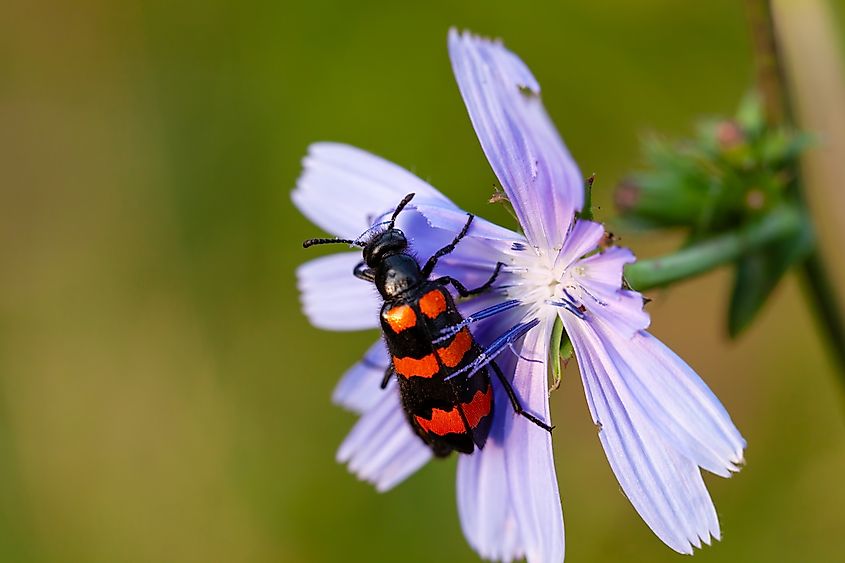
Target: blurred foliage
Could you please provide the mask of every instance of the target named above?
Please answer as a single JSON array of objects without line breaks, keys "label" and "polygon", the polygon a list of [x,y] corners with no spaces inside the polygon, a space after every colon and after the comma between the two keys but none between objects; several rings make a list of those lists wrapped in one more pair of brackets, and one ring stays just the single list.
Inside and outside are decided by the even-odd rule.
[{"label": "blurred foliage", "polygon": [[694,138],[673,142],[659,137],[648,138],[643,147],[648,169],[628,176],[616,189],[615,200],[620,213],[633,227],[648,228],[682,227],[688,232],[691,241],[739,227],[764,215],[787,200],[791,196],[789,188],[795,183],[794,171],[802,153],[811,143],[811,136],[782,126],[773,128],[766,125],[758,98],[753,94],[746,96],[734,119],[710,119],[699,123]]},{"label": "blurred foliage", "polygon": [[[811,135],[793,130],[787,125],[771,126],[767,124],[759,98],[753,93],[745,96],[734,118],[726,119],[709,119],[698,124],[695,138],[679,141],[669,141],[655,136],[643,144],[648,168],[624,179],[616,189],[615,202],[627,225],[632,228],[649,229],[681,228],[686,232],[688,245],[728,231],[737,230],[759,221],[784,205],[802,206],[797,189],[799,163],[803,152],[813,144]],[[759,249],[736,260],[734,284],[728,308],[728,331],[733,337],[748,327],[786,272],[809,254],[814,244],[813,230],[807,217],[801,229],[778,238]]]},{"label": "blurred foliage", "polygon": [[[477,561],[459,529],[454,497],[454,459],[432,464],[388,494],[380,495],[334,462],[335,450],[355,419],[328,399],[338,378],[379,335],[326,333],[310,327],[299,310],[294,271],[308,256],[299,243],[320,233],[294,210],[289,198],[308,144],[322,139],[348,142],[385,156],[429,180],[465,208],[512,227],[506,210],[483,204],[495,180],[478,146],[450,72],[446,51],[446,30],[453,24],[503,38],[530,65],[544,88],[544,101],[585,174],[598,172],[593,195],[597,220],[610,220],[610,186],[637,161],[637,135],[647,128],[683,136],[694,115],[729,112],[749,84],[750,63],[743,8],[731,0],[697,4],[666,1],[425,3],[367,2],[61,2],[47,0],[6,4],[0,27],[0,450],[0,560],[34,562],[196,562]],[[841,533],[845,434],[827,365],[795,288],[787,283],[738,347],[725,344],[714,311],[725,301],[727,279],[717,274],[653,296],[653,331],[696,368],[725,403],[749,442],[748,466],[731,480],[707,479],[721,519],[725,540],[695,556],[697,561],[839,561],[845,548]],[[552,400],[558,473],[566,520],[568,561],[681,560],[650,533],[619,490],[596,437],[573,361]],[[655,255],[677,240],[615,230],[641,256]]]}]

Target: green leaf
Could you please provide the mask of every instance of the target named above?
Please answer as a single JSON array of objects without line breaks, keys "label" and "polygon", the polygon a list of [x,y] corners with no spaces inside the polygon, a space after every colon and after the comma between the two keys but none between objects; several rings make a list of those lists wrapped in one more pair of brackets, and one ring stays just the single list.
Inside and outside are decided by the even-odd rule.
[{"label": "green leaf", "polygon": [[807,257],[814,247],[814,237],[811,227],[805,222],[803,228],[792,238],[785,240],[778,240],[755,253],[746,255],[737,261],[735,280],[728,311],[728,330],[731,337],[735,338],[750,325],[780,280],[792,266]]}]

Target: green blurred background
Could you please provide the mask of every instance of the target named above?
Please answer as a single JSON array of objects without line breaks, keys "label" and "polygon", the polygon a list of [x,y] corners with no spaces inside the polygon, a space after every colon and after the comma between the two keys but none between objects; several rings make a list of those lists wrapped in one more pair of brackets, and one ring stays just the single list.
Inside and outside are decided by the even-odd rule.
[{"label": "green blurred background", "polygon": [[[666,0],[595,2],[260,2],[36,2],[4,2],[0,24],[0,560],[73,562],[236,561],[476,561],[459,528],[454,497],[454,459],[431,464],[389,494],[378,494],[334,462],[335,450],[355,419],[328,400],[334,384],[378,333],[327,333],[311,328],[299,310],[294,272],[297,265],[323,251],[303,252],[300,240],[322,234],[295,211],[289,199],[308,143],[335,139],[366,148],[415,171],[468,209],[510,225],[503,210],[484,204],[494,180],[469,124],[448,65],[445,34],[452,24],[502,38],[531,66],[544,88],[545,103],[585,173],[597,172],[598,218],[612,220],[611,189],[626,172],[641,164],[638,139],[650,130],[685,135],[698,115],[731,114],[753,77],[744,8],[734,0],[691,3]],[[749,442],[746,469],[730,480],[707,478],[722,522],[724,541],[697,554],[696,561],[842,561],[845,550],[845,401],[794,278],[780,287],[755,326],[736,343],[725,337],[724,312],[731,278],[724,271],[652,294],[653,331],[697,368],[727,406]],[[568,561],[681,561],[652,535],[621,493],[601,451],[573,362],[552,401],[558,474],[566,521]],[[654,256],[679,240],[620,233],[641,256]],[[802,102],[829,116],[845,101],[812,91]],[[842,2],[821,6],[837,34],[843,29]],[[824,231],[832,246],[845,235],[839,222]],[[826,207],[822,188],[813,186],[816,206]],[[800,64],[831,63],[812,55]],[[817,34],[797,35],[799,47]]]}]

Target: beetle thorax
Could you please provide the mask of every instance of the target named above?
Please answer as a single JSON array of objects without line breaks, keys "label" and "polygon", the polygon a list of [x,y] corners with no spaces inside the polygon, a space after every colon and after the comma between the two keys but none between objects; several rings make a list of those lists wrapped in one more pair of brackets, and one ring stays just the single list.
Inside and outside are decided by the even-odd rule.
[{"label": "beetle thorax", "polygon": [[408,290],[420,284],[423,280],[419,265],[413,257],[404,253],[396,253],[384,257],[375,267],[376,272],[375,283],[380,293],[384,299],[391,299],[399,296]]}]

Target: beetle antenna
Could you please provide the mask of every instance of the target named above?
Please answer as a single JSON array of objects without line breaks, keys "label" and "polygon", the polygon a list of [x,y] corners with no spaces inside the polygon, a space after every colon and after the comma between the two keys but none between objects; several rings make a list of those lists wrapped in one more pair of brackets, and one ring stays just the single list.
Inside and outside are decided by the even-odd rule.
[{"label": "beetle antenna", "polygon": [[340,243],[344,243],[361,247],[364,247],[365,245],[359,241],[355,240],[336,238],[311,238],[313,239],[308,239],[303,242],[303,248],[308,248],[315,245],[329,244]]},{"label": "beetle antenna", "polygon": [[393,214],[389,223],[388,229],[394,229],[396,219],[398,215],[404,208],[413,198],[415,195],[415,193],[411,193],[406,195],[396,208]]}]

